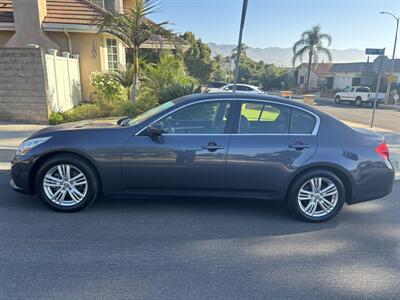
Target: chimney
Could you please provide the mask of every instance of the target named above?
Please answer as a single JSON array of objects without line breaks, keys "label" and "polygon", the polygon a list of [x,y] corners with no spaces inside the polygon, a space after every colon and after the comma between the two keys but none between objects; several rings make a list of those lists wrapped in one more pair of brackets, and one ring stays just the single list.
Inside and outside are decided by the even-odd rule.
[{"label": "chimney", "polygon": [[13,13],[14,17],[15,33],[5,45],[7,47],[24,47],[28,44],[36,44],[43,48],[57,48],[56,44],[42,31],[42,23],[47,13],[46,0],[13,0]]}]

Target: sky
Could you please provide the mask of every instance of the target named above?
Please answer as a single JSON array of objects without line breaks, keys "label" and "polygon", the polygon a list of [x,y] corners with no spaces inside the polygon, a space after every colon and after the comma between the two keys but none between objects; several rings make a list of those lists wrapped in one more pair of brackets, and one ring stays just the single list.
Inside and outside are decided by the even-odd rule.
[{"label": "sky", "polygon": [[[250,46],[260,48],[273,47],[290,48],[299,38],[302,32],[317,24],[321,25],[322,31],[330,34],[333,39],[331,48],[338,49],[345,49],[386,48],[386,55],[392,55],[396,24],[395,19],[388,15],[380,15],[379,11],[388,11],[400,17],[400,0],[249,0],[248,12],[244,31],[243,42]],[[219,44],[237,44],[242,6],[242,0],[160,0],[160,11],[150,17],[153,21],[163,21],[167,20],[172,23],[169,28],[180,33],[187,31],[192,31],[205,42],[213,42]],[[400,37],[395,55],[400,58]]]}]

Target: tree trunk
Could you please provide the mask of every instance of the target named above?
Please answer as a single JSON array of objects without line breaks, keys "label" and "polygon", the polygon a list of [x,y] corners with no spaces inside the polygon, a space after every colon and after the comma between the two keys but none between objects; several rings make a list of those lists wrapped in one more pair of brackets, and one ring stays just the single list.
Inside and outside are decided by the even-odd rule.
[{"label": "tree trunk", "polygon": [[308,72],[307,73],[307,82],[306,87],[308,91],[310,88],[310,76],[312,63],[312,59],[313,53],[311,49],[309,52]]},{"label": "tree trunk", "polygon": [[138,49],[134,47],[133,52],[134,59],[133,64],[133,78],[131,95],[131,99],[132,103],[135,103],[136,101],[138,84],[139,70],[139,61]]}]

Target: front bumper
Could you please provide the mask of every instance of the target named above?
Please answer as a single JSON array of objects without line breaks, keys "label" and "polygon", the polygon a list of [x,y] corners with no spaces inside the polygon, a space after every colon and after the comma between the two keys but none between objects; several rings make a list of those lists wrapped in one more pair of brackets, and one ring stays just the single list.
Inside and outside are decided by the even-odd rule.
[{"label": "front bumper", "polygon": [[34,192],[34,183],[30,181],[30,174],[33,163],[31,158],[27,157],[24,158],[15,156],[11,163],[11,176],[10,185],[12,189],[20,193],[32,195]]}]

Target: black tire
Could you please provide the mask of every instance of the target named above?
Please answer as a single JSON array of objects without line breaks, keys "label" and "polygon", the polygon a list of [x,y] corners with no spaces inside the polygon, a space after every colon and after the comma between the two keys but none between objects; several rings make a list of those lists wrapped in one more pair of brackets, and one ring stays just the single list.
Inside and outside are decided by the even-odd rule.
[{"label": "black tire", "polygon": [[[322,222],[332,218],[339,213],[344,204],[346,195],[346,191],[343,183],[338,176],[333,173],[329,171],[323,170],[313,170],[302,175],[295,180],[292,184],[288,194],[287,203],[290,210],[296,217],[308,222],[315,223]],[[310,216],[303,212],[298,202],[298,195],[301,188],[306,182],[315,177],[319,177],[326,178],[335,184],[338,192],[338,196],[336,204],[334,208],[327,214],[325,216],[317,217]]]},{"label": "black tire", "polygon": [[[83,159],[78,156],[71,154],[65,154],[61,155],[57,155],[49,159],[42,164],[36,173],[35,182],[36,191],[43,202],[52,208],[59,211],[66,212],[72,212],[80,210],[86,207],[96,199],[100,193],[100,188],[99,181],[95,172],[90,164],[89,164]],[[85,175],[87,183],[87,190],[85,195],[81,201],[73,205],[63,206],[54,202],[47,196],[43,186],[43,181],[46,174],[49,170],[60,164],[68,164],[78,169]]]},{"label": "black tire", "polygon": [[340,96],[336,96],[334,101],[335,101],[336,104],[340,104],[341,102]]},{"label": "black tire", "polygon": [[359,97],[358,96],[355,100],[355,105],[359,107],[361,107],[363,104],[362,99]]}]

